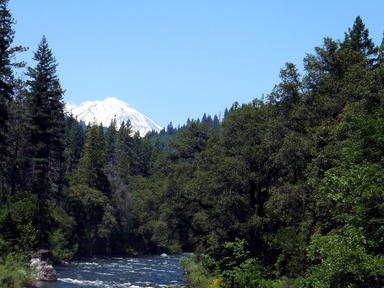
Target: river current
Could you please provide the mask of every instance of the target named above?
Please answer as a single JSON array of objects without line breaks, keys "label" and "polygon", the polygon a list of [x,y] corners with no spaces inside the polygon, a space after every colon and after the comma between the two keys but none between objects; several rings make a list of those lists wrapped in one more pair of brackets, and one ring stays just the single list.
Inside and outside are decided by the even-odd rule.
[{"label": "river current", "polygon": [[124,257],[109,257],[86,259],[79,261],[74,261],[64,265],[54,266],[58,275],[58,282],[40,282],[37,287],[52,288],[89,287],[147,287],[186,287],[184,280],[184,275],[183,271],[179,265],[180,255],[171,255],[166,257],[156,256]]}]

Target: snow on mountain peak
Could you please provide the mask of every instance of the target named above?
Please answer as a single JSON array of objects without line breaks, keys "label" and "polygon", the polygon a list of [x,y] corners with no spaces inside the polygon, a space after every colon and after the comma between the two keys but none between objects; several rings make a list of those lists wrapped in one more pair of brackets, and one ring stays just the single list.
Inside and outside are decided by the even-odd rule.
[{"label": "snow on mountain peak", "polygon": [[122,122],[129,119],[131,122],[133,131],[139,131],[141,136],[143,136],[148,132],[153,131],[151,130],[159,131],[163,129],[162,127],[146,116],[140,113],[127,103],[114,97],[110,97],[100,101],[86,101],[77,106],[71,107],[67,110],[70,112],[80,120],[84,121],[87,124],[91,122],[102,123],[104,127],[108,127],[113,119],[116,118],[117,128],[119,128]]}]

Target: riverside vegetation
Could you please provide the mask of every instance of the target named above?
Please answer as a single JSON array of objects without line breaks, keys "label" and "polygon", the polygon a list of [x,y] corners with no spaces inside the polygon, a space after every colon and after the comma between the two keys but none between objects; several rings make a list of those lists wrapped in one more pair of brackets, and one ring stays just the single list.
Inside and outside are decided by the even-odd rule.
[{"label": "riverside vegetation", "polygon": [[22,46],[12,46],[14,21],[7,7],[8,0],[0,0],[0,191],[0,287],[21,287],[29,285],[28,258],[39,248],[51,249],[55,260],[84,256],[128,254],[138,251],[145,253],[162,253],[195,252],[194,256],[181,260],[193,287],[383,287],[384,280],[384,42],[375,47],[361,18],[357,17],[342,42],[325,37],[322,44],[304,58],[304,72],[301,76],[293,63],[287,63],[280,71],[280,81],[264,99],[256,99],[246,104],[234,103],[221,119],[204,115],[203,119],[189,120],[185,126],[151,133],[142,138],[133,132],[129,120],[118,127],[113,120],[106,130],[101,123],[89,123],[85,130],[75,117],[64,113],[63,91],[56,71],[57,63],[44,36],[33,56],[37,66],[26,68],[27,80],[19,79],[15,70],[23,69],[23,63],[12,62],[17,52],[25,50]]}]

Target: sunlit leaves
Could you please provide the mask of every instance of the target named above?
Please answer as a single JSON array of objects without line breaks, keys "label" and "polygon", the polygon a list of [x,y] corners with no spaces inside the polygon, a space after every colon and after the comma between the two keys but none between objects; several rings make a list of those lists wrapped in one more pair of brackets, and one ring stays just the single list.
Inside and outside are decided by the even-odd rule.
[{"label": "sunlit leaves", "polygon": [[380,287],[384,278],[384,274],[382,272],[384,268],[384,257],[381,255],[377,255],[369,253],[366,248],[368,240],[363,235],[362,228],[358,228],[348,225],[336,234],[332,234],[325,236],[321,236],[318,234],[313,235],[311,239],[311,243],[308,249],[308,255],[310,260],[318,264],[308,271],[308,277],[306,280],[309,285],[303,285],[303,287]]}]

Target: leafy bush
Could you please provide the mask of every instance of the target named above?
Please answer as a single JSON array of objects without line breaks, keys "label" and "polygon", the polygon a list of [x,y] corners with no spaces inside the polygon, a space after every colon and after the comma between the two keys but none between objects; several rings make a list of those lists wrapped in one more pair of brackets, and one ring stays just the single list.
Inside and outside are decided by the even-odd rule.
[{"label": "leafy bush", "polygon": [[70,246],[65,234],[63,233],[61,229],[57,229],[51,234],[49,238],[53,260],[54,261],[56,262],[61,260],[65,260],[73,258],[74,254],[75,254],[77,249],[77,245]]},{"label": "leafy bush", "polygon": [[265,270],[259,263],[257,259],[253,258],[248,258],[249,252],[244,249],[247,244],[245,240],[236,239],[236,242],[227,242],[222,247],[222,255],[216,260],[210,256],[196,255],[192,255],[188,257],[184,257],[180,260],[180,264],[183,269],[186,270],[190,284],[194,287],[237,287],[250,288],[283,287],[282,283],[269,281],[266,276]]},{"label": "leafy bush", "polygon": [[33,283],[33,278],[32,278],[30,269],[28,265],[28,260],[26,257],[22,256],[9,254],[5,260],[5,263],[0,264],[0,287],[8,288],[31,287]]},{"label": "leafy bush", "polygon": [[210,285],[216,280],[213,274],[205,267],[204,262],[208,260],[209,262],[209,256],[202,256],[193,254],[187,257],[182,257],[180,260],[180,266],[186,271],[189,284],[193,287],[215,287]]},{"label": "leafy bush", "polygon": [[368,252],[366,248],[367,241],[362,234],[361,230],[351,226],[347,226],[336,234],[323,236],[316,234],[312,236],[310,245],[308,249],[308,255],[313,264],[308,273],[306,278],[301,280],[301,287],[383,287],[384,279],[384,259],[382,255],[374,255]]}]

